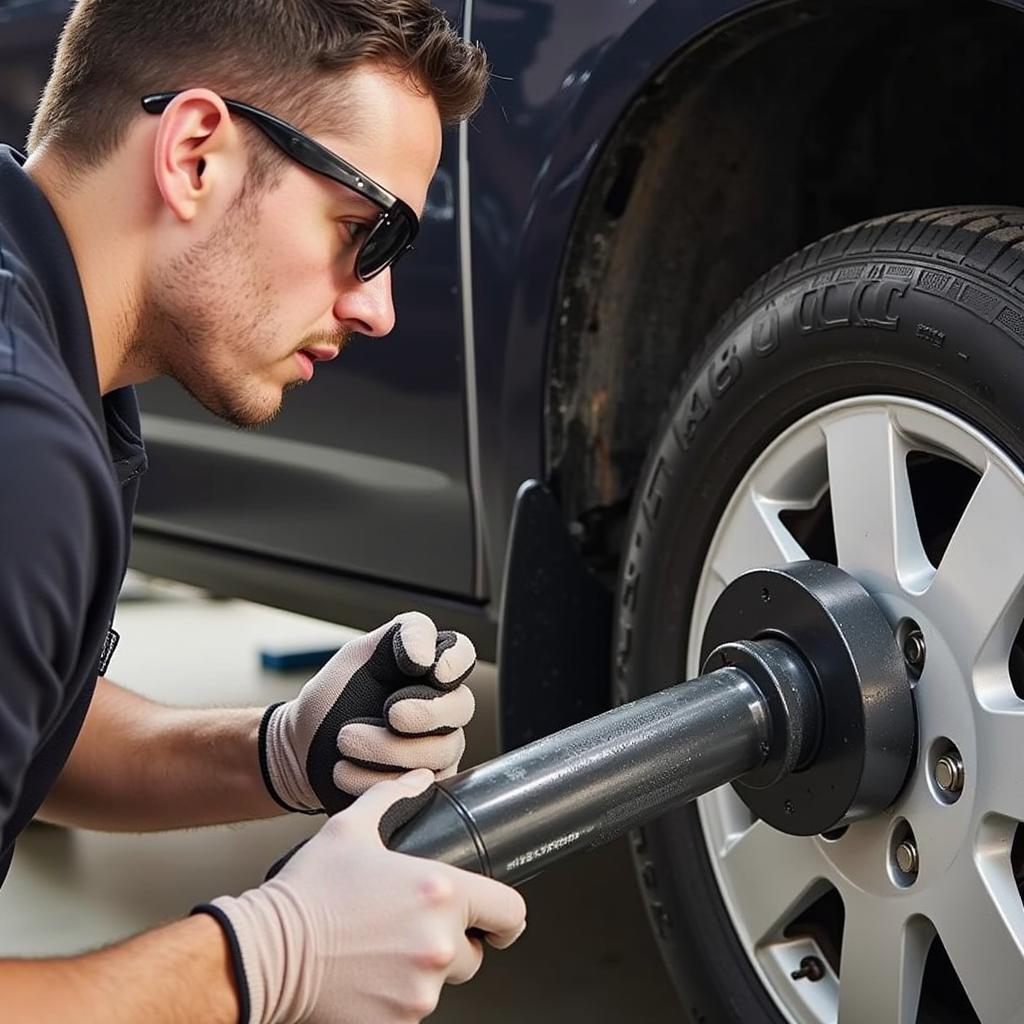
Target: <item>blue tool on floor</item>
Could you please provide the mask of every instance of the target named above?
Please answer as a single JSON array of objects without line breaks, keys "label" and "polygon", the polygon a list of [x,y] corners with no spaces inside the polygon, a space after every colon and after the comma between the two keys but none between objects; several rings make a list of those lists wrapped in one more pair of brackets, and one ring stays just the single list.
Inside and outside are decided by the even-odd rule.
[{"label": "blue tool on floor", "polygon": [[303,649],[275,648],[265,648],[260,651],[260,659],[262,668],[269,671],[282,672],[288,672],[303,669],[318,670],[337,652],[337,646],[328,649],[310,648]]}]

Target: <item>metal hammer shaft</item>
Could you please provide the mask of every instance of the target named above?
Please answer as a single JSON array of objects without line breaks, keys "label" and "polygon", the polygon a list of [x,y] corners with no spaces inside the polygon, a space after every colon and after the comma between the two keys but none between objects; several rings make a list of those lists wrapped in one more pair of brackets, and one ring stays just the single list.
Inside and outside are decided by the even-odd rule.
[{"label": "metal hammer shaft", "polygon": [[[428,806],[393,836],[389,846],[397,851],[438,860],[513,884],[526,880],[562,857],[606,842],[673,807],[693,799],[761,765],[768,758],[771,726],[768,702],[749,674],[734,667],[725,667],[615,709],[527,745],[436,785]],[[807,672],[798,658],[792,658],[793,672]]]}]

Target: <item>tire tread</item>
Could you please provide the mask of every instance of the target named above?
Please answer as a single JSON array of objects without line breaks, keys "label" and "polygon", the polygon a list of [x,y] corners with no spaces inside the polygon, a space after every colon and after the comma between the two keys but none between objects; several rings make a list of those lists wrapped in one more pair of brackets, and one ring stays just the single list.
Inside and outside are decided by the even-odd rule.
[{"label": "tire tread", "polygon": [[779,264],[756,281],[723,313],[710,333],[712,342],[731,329],[756,303],[813,269],[853,255],[927,256],[947,263],[990,273],[998,280],[1017,291],[1024,291],[1024,210],[1011,207],[978,206],[974,207],[945,207],[888,215],[843,229],[808,245]]}]

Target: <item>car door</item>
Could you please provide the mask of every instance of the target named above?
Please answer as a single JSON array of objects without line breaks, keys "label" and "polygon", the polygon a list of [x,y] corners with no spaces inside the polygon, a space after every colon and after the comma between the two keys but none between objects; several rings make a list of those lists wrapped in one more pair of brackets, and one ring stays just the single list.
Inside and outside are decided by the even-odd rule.
[{"label": "car door", "polygon": [[70,8],[69,0],[0,0],[0,141],[22,149],[30,119],[48,75],[54,46],[59,30]]}]

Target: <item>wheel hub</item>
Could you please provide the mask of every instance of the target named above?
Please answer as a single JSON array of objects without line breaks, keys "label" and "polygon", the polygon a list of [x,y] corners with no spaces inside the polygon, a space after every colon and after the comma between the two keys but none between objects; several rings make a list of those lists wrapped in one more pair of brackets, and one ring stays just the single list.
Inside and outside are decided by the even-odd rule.
[{"label": "wheel hub", "polygon": [[786,640],[805,658],[814,677],[822,710],[815,737],[816,749],[806,752],[800,764],[776,763],[793,746],[784,741],[805,715],[790,693],[779,692],[771,707],[776,756],[732,785],[757,818],[790,835],[816,835],[879,812],[894,802],[907,777],[915,741],[915,717],[906,666],[892,630],[877,604],[855,580],[833,565],[809,561],[778,569],[752,570],[732,582],[716,602],[704,631],[702,659],[708,672],[742,656],[728,641],[776,638]]}]

